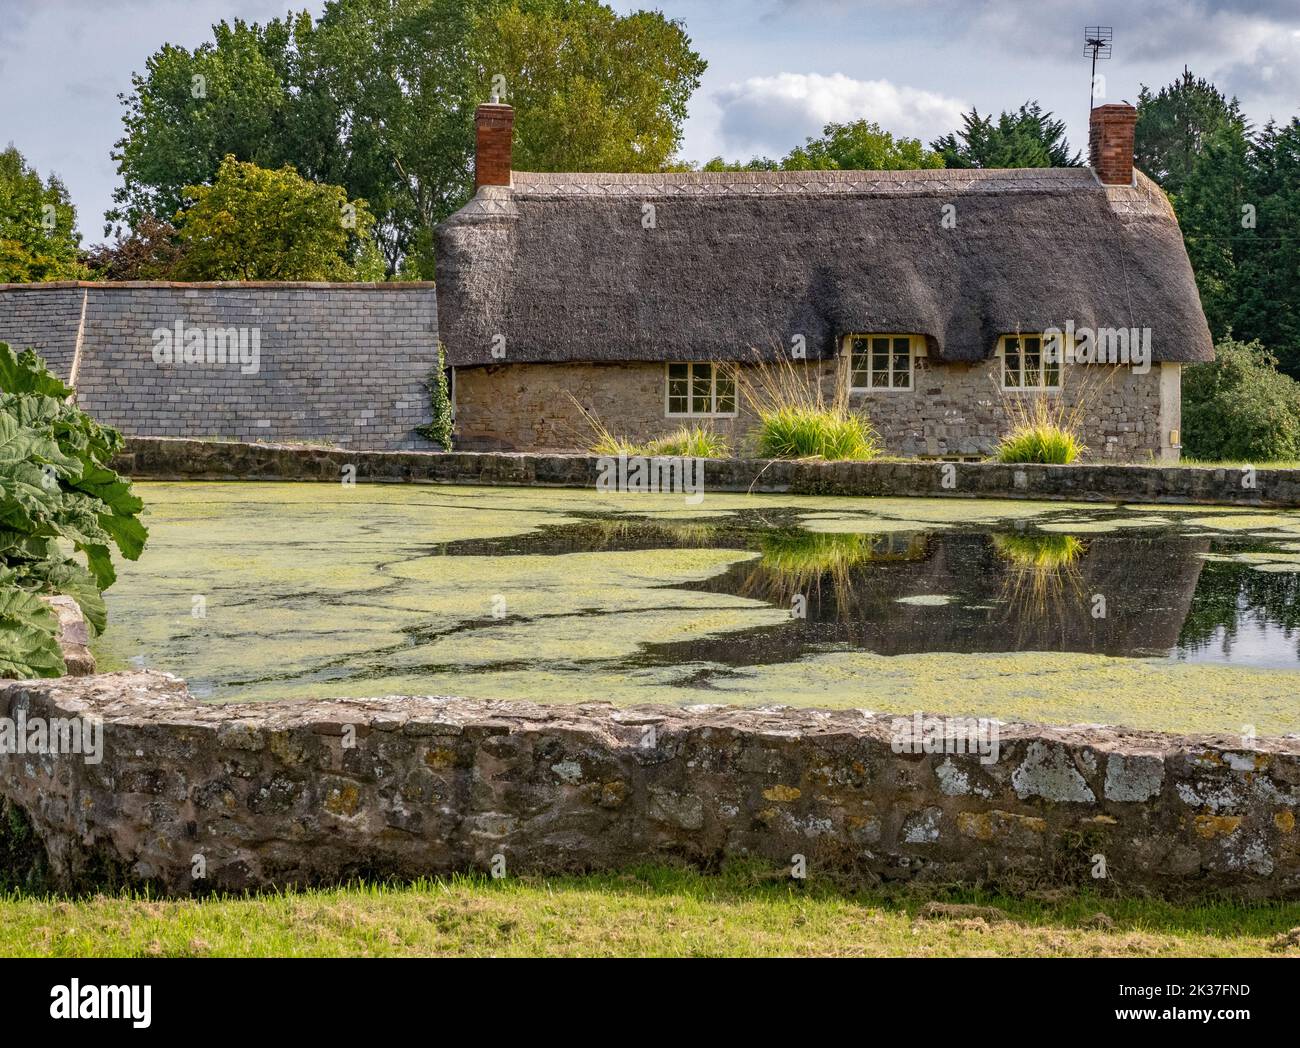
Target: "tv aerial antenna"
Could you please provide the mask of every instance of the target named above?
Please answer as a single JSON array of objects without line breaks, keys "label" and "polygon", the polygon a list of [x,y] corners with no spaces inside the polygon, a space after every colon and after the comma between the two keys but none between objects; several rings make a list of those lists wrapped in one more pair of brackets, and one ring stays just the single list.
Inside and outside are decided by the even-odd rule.
[{"label": "tv aerial antenna", "polygon": [[1085,54],[1091,56],[1092,62],[1092,68],[1090,84],[1090,113],[1094,105],[1094,95],[1096,83],[1096,67],[1098,61],[1110,59],[1112,54],[1112,43],[1113,31],[1112,27],[1102,26],[1085,27]]}]

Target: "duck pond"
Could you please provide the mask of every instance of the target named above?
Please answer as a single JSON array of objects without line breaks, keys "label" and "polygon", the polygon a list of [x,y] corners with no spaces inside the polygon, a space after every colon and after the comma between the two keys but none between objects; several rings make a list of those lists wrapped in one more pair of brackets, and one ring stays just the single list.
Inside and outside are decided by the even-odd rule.
[{"label": "duck pond", "polygon": [[1300,512],[1192,506],[1128,506],[1050,502],[710,494],[693,507],[678,496],[494,487],[190,482],[137,484],[152,535],[142,560],[120,565],[118,582],[107,594],[111,625],[93,644],[101,669],[151,668],[184,676],[195,696],[216,701],[416,694],[570,702],[790,705],[964,714],[1048,723],[1103,723],[1166,731],[1255,731],[1264,736],[1300,732]]}]

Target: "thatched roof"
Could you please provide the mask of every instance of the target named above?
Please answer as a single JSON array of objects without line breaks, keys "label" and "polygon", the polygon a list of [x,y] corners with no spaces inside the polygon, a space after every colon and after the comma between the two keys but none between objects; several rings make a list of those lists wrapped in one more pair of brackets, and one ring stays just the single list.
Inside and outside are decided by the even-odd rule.
[{"label": "thatched roof", "polygon": [[[810,357],[833,355],[839,335],[851,332],[894,331],[924,334],[933,358],[970,362],[990,356],[1000,334],[1059,326],[1150,327],[1155,360],[1209,361],[1212,345],[1176,220],[1160,189],[1139,173],[1135,188],[1102,186],[1088,169],[633,174],[514,174],[512,187],[487,187],[437,229],[439,329],[453,365],[494,364],[493,340],[502,335],[509,362],[747,359],[757,351],[769,356],[802,333]],[[956,228],[943,228],[944,204],[955,204]],[[646,203],[654,205],[654,229],[643,228]]]}]

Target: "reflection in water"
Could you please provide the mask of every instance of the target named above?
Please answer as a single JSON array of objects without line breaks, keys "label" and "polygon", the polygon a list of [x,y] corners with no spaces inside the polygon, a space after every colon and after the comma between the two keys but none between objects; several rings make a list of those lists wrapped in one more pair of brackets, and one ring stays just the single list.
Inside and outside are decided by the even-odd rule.
[{"label": "reflection in water", "polygon": [[1300,664],[1300,573],[1256,571],[1252,565],[1229,561],[1206,562],[1190,609],[1178,638],[1178,657],[1197,662],[1228,662],[1250,665],[1281,667]]},{"label": "reflection in water", "polygon": [[925,535],[892,533],[884,535],[819,533],[796,531],[780,531],[761,536],[759,569],[750,573],[736,594],[785,607],[793,607],[797,599],[820,599],[824,587],[831,591],[840,614],[851,614],[857,605],[853,581],[867,564],[925,559],[926,551]]},{"label": "reflection in water", "polygon": [[[1090,600],[1084,589],[1078,562],[1087,549],[1085,543],[1076,536],[1051,533],[994,533],[991,537],[994,549],[1007,560],[1009,567],[1002,580],[1000,598],[1004,611],[1003,621],[1016,633],[1015,650],[1027,650],[1023,624],[1050,620],[1063,621],[1068,615],[1068,608]],[[1092,612],[1094,618],[1105,617],[1105,594],[1094,594]]]},{"label": "reflection in water", "polygon": [[1009,525],[954,530],[829,533],[804,531],[797,516],[777,511],[759,520],[669,521],[630,517],[585,520],[510,539],[449,543],[444,553],[486,557],[506,552],[547,556],[574,552],[693,548],[752,550],[758,554],[709,579],[678,587],[742,597],[793,610],[789,622],[729,635],[647,645],[641,666],[695,660],[740,665],[792,661],[810,652],[847,648],[888,655],[934,652],[1080,652],[1126,657],[1171,656],[1189,661],[1277,667],[1300,666],[1300,572],[1258,572],[1250,562],[1206,557],[1213,550],[1257,550],[1277,546],[1258,539],[1154,529],[1082,536]]},{"label": "reflection in water", "polygon": [[[878,541],[870,536],[832,536],[837,539],[866,538],[863,554],[851,559],[841,547],[824,573],[813,571],[823,535],[793,534],[782,538],[789,545],[781,558],[764,557],[732,565],[725,573],[688,588],[746,596],[779,596],[786,607],[791,593],[806,596],[806,617],[717,642],[706,639],[655,647],[657,658],[706,658],[736,665],[789,660],[833,644],[877,653],[1054,651],[1129,656],[1165,655],[1175,648],[1211,540],[1200,537],[1097,536],[1087,540],[1053,533],[956,531],[890,535],[888,552],[876,555]],[[926,596],[943,596],[947,601],[911,601]],[[806,544],[807,554],[794,552]]]},{"label": "reflection in water", "polygon": [[[550,701],[714,701],[941,709],[1026,717],[1220,730],[1251,722],[1294,731],[1294,696],[1300,692],[1300,515],[1158,515],[1115,508],[979,501],[719,497],[689,516],[677,501],[604,501],[586,493],[381,486],[360,496],[318,485],[190,485],[150,487],[152,549],[108,593],[112,626],[95,644],[104,669],[141,664],[186,676],[197,693],[217,699],[386,694],[465,694]],[[207,616],[189,614],[195,593],[207,595]]]}]

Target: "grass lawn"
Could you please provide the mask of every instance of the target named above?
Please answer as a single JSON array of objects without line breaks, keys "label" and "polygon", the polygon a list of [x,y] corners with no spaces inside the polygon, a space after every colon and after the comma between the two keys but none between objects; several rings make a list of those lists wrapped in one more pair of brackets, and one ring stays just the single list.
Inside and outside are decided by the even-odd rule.
[{"label": "grass lawn", "polygon": [[1197,460],[1184,457],[1178,464],[1191,467],[1232,468],[1239,468],[1246,465],[1251,465],[1258,469],[1291,469],[1300,468],[1300,460],[1277,460],[1271,461],[1265,460],[1250,462],[1243,460]]},{"label": "grass lawn", "polygon": [[1047,893],[1027,899],[965,893],[941,896],[849,890],[775,880],[740,868],[716,876],[660,867],[614,875],[494,881],[459,877],[404,886],[367,886],[262,896],[172,901],[125,895],[62,900],[9,894],[0,898],[0,955],[81,956],[380,956],[413,955],[621,956],[663,955],[1028,956],[1300,956],[1300,903],[1247,905],[1229,902],[1186,904]]}]

